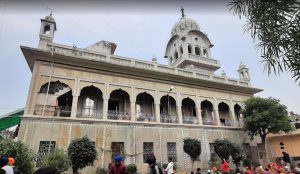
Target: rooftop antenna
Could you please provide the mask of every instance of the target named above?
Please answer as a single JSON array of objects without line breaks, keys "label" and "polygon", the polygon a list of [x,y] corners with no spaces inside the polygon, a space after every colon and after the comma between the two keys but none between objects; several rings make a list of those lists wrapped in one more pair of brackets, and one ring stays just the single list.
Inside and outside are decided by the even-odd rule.
[{"label": "rooftop antenna", "polygon": [[182,18],[186,17],[185,16],[184,13],[184,9],[182,5],[181,8]]},{"label": "rooftop antenna", "polygon": [[45,8],[48,10],[50,10],[50,16],[52,16],[52,11],[54,10],[48,7]]}]

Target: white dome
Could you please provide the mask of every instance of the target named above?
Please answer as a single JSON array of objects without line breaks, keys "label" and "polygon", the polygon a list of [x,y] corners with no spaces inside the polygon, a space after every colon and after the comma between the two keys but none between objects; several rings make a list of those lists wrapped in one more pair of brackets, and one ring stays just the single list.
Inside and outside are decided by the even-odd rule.
[{"label": "white dome", "polygon": [[182,31],[185,30],[200,30],[200,28],[198,24],[193,20],[189,18],[184,18],[186,17],[182,18],[173,26],[171,34],[173,35],[178,34]]}]

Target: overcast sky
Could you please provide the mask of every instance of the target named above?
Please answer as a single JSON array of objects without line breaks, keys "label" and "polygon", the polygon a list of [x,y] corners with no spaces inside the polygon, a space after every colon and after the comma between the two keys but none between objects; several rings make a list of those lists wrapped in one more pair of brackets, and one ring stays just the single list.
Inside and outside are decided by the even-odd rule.
[{"label": "overcast sky", "polygon": [[200,25],[200,30],[207,34],[214,46],[211,51],[214,59],[220,60],[221,68],[215,74],[220,75],[223,69],[230,78],[238,78],[237,70],[241,61],[250,68],[251,83],[253,87],[265,90],[255,95],[263,97],[273,97],[281,100],[281,103],[287,106],[289,111],[300,113],[300,88],[289,74],[281,74],[280,76],[268,75],[263,69],[260,56],[249,34],[243,32],[244,21],[232,15],[225,3],[210,3],[206,1],[165,1],[161,3],[153,1],[147,3],[139,1],[114,1],[114,3],[103,1],[76,1],[72,4],[62,1],[55,1],[51,3],[44,1],[20,2],[0,1],[0,115],[25,106],[29,86],[31,78],[31,72],[20,49],[20,45],[34,47],[38,47],[40,24],[40,19],[51,13],[45,7],[52,8],[57,25],[54,42],[84,48],[99,41],[104,40],[116,43],[117,47],[115,54],[123,56],[151,61],[152,57],[156,56],[159,63],[166,64],[164,57],[166,45],[171,35],[171,29],[181,16],[180,7],[184,6],[186,16],[195,20]]}]

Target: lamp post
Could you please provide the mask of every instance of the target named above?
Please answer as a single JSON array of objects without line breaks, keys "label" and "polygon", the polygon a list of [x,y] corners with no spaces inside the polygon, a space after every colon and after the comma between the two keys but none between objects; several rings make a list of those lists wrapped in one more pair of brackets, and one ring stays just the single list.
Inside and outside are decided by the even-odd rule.
[{"label": "lamp post", "polygon": [[171,86],[167,94],[168,105],[167,112],[168,118],[170,115],[170,107],[169,104],[170,106],[169,99],[169,94],[174,88],[175,87]]}]

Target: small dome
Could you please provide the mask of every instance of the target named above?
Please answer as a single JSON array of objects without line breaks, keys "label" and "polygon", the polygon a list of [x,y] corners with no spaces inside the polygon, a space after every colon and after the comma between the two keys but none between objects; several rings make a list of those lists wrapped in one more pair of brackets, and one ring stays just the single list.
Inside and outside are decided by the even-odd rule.
[{"label": "small dome", "polygon": [[54,17],[53,19],[52,14],[51,14],[47,16],[46,15],[45,20],[53,22],[55,22]]},{"label": "small dome", "polygon": [[186,17],[182,18],[173,26],[171,34],[174,35],[181,32],[181,31],[186,30],[200,30],[200,28],[198,24],[193,20],[189,18],[184,18]]}]

